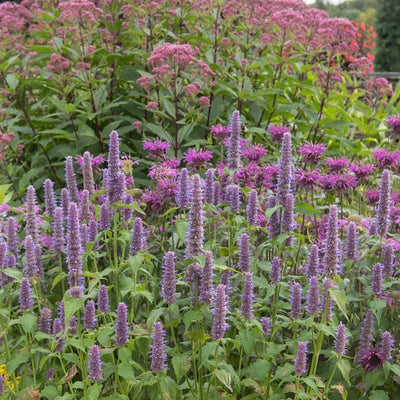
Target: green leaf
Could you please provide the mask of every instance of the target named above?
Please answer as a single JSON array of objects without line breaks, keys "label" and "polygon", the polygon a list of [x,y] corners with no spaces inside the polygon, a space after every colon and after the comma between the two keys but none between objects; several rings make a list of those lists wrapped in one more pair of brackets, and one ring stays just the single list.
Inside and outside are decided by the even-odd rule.
[{"label": "green leaf", "polygon": [[191,310],[184,314],[183,321],[187,329],[189,327],[191,323],[195,322],[200,321],[204,318],[202,313],[199,311]]},{"label": "green leaf", "polygon": [[178,398],[177,387],[176,382],[169,377],[167,376],[162,376],[160,379],[160,390],[161,388],[162,399],[171,400],[175,400]]},{"label": "green leaf", "polygon": [[164,313],[165,310],[163,308],[159,308],[151,311],[147,320],[147,326],[152,327],[157,320],[159,320],[160,316]]},{"label": "green leaf", "polygon": [[351,365],[350,364],[348,360],[342,358],[337,361],[337,366],[341,373],[344,379],[345,379],[349,386],[351,385],[350,378]]},{"label": "green leaf", "polygon": [[214,373],[215,377],[229,390],[232,392],[233,392],[232,386],[232,375],[227,371],[223,369],[218,369],[214,371]]},{"label": "green leaf", "polygon": [[44,388],[44,389],[40,391],[40,396],[42,396],[49,400],[52,400],[56,398],[59,394],[59,392],[56,386],[49,385]]},{"label": "green leaf", "polygon": [[346,319],[348,320],[348,317],[346,313],[346,295],[344,291],[342,290],[330,288],[329,291],[330,295],[337,305],[342,312]]},{"label": "green leaf", "polygon": [[400,365],[392,364],[387,364],[390,366],[390,370],[396,374],[398,376],[400,376]]},{"label": "green leaf", "polygon": [[80,298],[70,297],[67,295],[65,295],[64,300],[64,307],[65,321],[65,325],[63,326],[68,326],[68,324],[71,318],[76,312],[82,308],[84,304],[84,300]]},{"label": "green leaf", "polygon": [[118,366],[118,375],[128,381],[136,381],[134,370],[130,364],[122,363],[122,364]]},{"label": "green leaf", "polygon": [[96,384],[92,384],[88,389],[88,396],[89,400],[98,400],[100,397],[100,395],[103,385],[102,385],[98,383],[94,383]]},{"label": "green leaf", "polygon": [[52,283],[52,285],[51,289],[54,289],[55,286],[66,277],[69,276],[66,273],[62,272],[63,273],[58,273],[56,277],[54,279]]},{"label": "green leaf", "polygon": [[27,332],[33,332],[36,330],[37,324],[37,318],[36,314],[30,313],[24,313],[20,318],[21,325],[22,325],[26,333]]},{"label": "green leaf", "polygon": [[246,355],[250,355],[253,352],[255,343],[255,339],[254,332],[250,330],[248,330],[242,329],[239,334],[239,340],[243,348]]},{"label": "green leaf", "polygon": [[5,79],[8,85],[11,89],[16,89],[17,85],[18,87],[19,82],[18,78],[13,74],[7,74]]},{"label": "green leaf", "polygon": [[1,270],[1,272],[8,276],[13,278],[17,280],[17,281],[21,281],[23,277],[23,272],[15,268],[5,268]]},{"label": "green leaf", "polygon": [[13,351],[12,359],[7,363],[7,373],[11,375],[18,367],[20,365],[27,362],[29,360],[29,356],[26,354],[22,354],[16,353],[16,355]]},{"label": "green leaf", "polygon": [[184,356],[174,356],[171,361],[176,377],[177,384],[178,383],[179,383],[182,377],[185,376],[190,369],[191,365],[190,357]]},{"label": "green leaf", "polygon": [[297,202],[295,206],[295,212],[309,216],[320,215],[324,212],[321,210],[319,210],[313,207],[309,204],[304,202]]},{"label": "green leaf", "polygon": [[11,187],[11,184],[2,184],[4,185],[0,185],[0,203],[1,203],[5,202],[5,198],[7,190]]},{"label": "green leaf", "polygon": [[382,390],[378,390],[371,392],[370,397],[369,395],[369,400],[389,400],[389,396]]}]

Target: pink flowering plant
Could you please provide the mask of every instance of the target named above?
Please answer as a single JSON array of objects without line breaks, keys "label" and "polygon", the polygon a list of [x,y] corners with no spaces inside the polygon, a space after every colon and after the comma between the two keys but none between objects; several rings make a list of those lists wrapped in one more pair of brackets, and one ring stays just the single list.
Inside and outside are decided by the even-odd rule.
[{"label": "pink flowering plant", "polygon": [[397,178],[400,172],[398,93],[384,80],[369,78],[370,60],[360,57],[356,26],[347,20],[332,18],[298,0],[228,1],[107,1],[75,0],[56,2],[24,0],[21,4],[7,2],[0,4],[0,113],[0,395],[2,399],[217,399],[397,399],[400,395],[400,326],[398,318],[400,307],[400,186]]}]

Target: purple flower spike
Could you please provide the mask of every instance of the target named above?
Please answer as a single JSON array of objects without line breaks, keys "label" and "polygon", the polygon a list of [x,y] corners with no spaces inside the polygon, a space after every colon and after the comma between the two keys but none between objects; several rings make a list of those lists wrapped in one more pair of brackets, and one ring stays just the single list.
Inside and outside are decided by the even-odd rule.
[{"label": "purple flower spike", "polygon": [[56,207],[55,197],[53,187],[54,183],[49,179],[46,179],[44,184],[45,200],[45,208],[48,216],[53,218],[54,216],[54,211]]},{"label": "purple flower spike", "polygon": [[95,243],[93,247],[93,249],[97,249],[98,247],[98,241],[95,241],[96,237],[98,233],[98,222],[94,219],[93,219],[89,222],[88,233],[88,241],[91,242],[96,242]]},{"label": "purple flower spike", "polygon": [[372,290],[373,294],[378,295],[382,294],[382,270],[383,272],[382,264],[378,263],[376,263],[373,268],[372,275]]},{"label": "purple flower spike", "polygon": [[31,235],[28,235],[25,240],[24,246],[25,248],[25,262],[24,275],[27,277],[38,277],[39,273],[36,260],[35,248],[36,246],[34,241]]},{"label": "purple flower spike", "polygon": [[300,376],[306,373],[307,371],[307,342],[298,342],[297,353],[296,358],[294,362],[294,369],[296,376]]},{"label": "purple flower spike", "polygon": [[253,308],[253,296],[254,298],[253,289],[252,274],[248,272],[246,273],[245,274],[245,280],[242,295],[241,314],[244,318],[248,319],[252,319],[253,317],[252,306]]},{"label": "purple flower spike", "polygon": [[68,326],[68,331],[70,335],[74,335],[77,334],[78,330],[78,320],[76,316],[74,314],[69,321]]},{"label": "purple flower spike", "polygon": [[178,190],[176,196],[176,201],[179,208],[185,208],[189,206],[190,202],[190,186],[188,170],[186,168],[182,168],[179,178],[178,185]]},{"label": "purple flower spike", "polygon": [[17,224],[15,218],[11,217],[7,218],[7,223],[5,228],[5,232],[7,239],[7,246],[8,252],[14,254],[17,259],[19,255],[19,250],[18,248],[19,244],[19,240],[17,234]]},{"label": "purple flower spike", "polygon": [[199,255],[203,253],[204,231],[204,214],[202,194],[201,187],[201,183],[200,176],[197,174],[193,176],[192,196],[192,200],[188,218],[188,227],[187,238],[186,253],[187,257],[193,257]]},{"label": "purple flower spike", "polygon": [[226,189],[226,201],[230,204],[231,212],[237,214],[235,213],[239,213],[240,209],[240,190],[238,186],[236,185],[229,185]]},{"label": "purple flower spike", "polygon": [[290,303],[291,307],[290,316],[294,319],[299,319],[301,314],[301,297],[302,291],[301,284],[297,282],[292,283],[291,292]]},{"label": "purple flower spike", "polygon": [[319,292],[318,279],[316,276],[312,276],[309,281],[310,283],[309,290],[307,298],[307,310],[310,315],[314,315],[320,311],[320,303]]},{"label": "purple flower spike", "polygon": [[358,242],[357,233],[357,228],[356,223],[352,221],[348,226],[347,232],[346,243],[346,260],[351,260],[356,261],[357,259]]},{"label": "purple flower spike", "polygon": [[60,318],[55,318],[53,322],[53,337],[57,338],[57,343],[55,348],[54,351],[56,352],[60,352],[63,350],[63,346],[65,342],[65,340],[63,337],[64,326],[63,323]]},{"label": "purple flower spike", "polygon": [[313,244],[311,247],[308,260],[307,269],[307,275],[310,279],[311,276],[316,276],[318,275],[319,263],[319,249],[317,244]]},{"label": "purple flower spike", "polygon": [[1,395],[4,391],[4,378],[2,374],[0,374],[0,393]]},{"label": "purple flower spike", "polygon": [[117,346],[123,346],[127,343],[128,339],[127,315],[127,307],[124,303],[120,302],[118,306],[117,311],[117,319],[115,327],[116,334],[115,338]]},{"label": "purple flower spike", "polygon": [[213,274],[213,266],[214,262],[213,257],[213,253],[210,251],[205,251],[205,264],[203,270],[202,268],[202,273],[200,281],[199,292],[199,300],[207,305],[211,305],[213,301],[214,297]]},{"label": "purple flower spike", "polygon": [[174,252],[167,252],[164,257],[163,272],[162,295],[164,301],[168,304],[172,304],[176,302],[176,286],[175,269]]},{"label": "purple flower spike", "polygon": [[250,268],[250,260],[249,241],[249,237],[247,233],[243,233],[240,238],[239,249],[239,266],[240,270],[244,273],[249,272]]},{"label": "purple flower spike", "polygon": [[246,213],[247,221],[249,225],[256,225],[257,220],[258,204],[257,191],[254,189],[252,189],[249,195],[248,206],[247,204]]},{"label": "purple flower spike", "polygon": [[103,314],[107,313],[109,309],[109,300],[108,295],[107,288],[105,285],[101,285],[99,290],[98,295],[97,304],[99,312]]},{"label": "purple flower spike", "polygon": [[212,204],[216,206],[221,202],[220,199],[220,182],[218,181],[214,181],[212,185],[212,196],[213,194],[212,200]]},{"label": "purple flower spike", "polygon": [[76,176],[73,167],[73,160],[71,156],[67,156],[66,158],[65,171],[65,177],[66,181],[67,189],[69,193],[70,199],[72,202],[79,203],[79,194],[76,180]]},{"label": "purple flower spike", "polygon": [[102,204],[100,208],[100,221],[99,219],[100,229],[103,230],[109,230],[110,228],[110,221],[111,219],[110,210],[107,204]]},{"label": "purple flower spike", "polygon": [[85,329],[90,330],[95,328],[96,327],[95,310],[95,304],[93,300],[89,300],[86,305],[84,315],[84,325]]},{"label": "purple flower spike", "polygon": [[279,161],[279,171],[277,187],[277,203],[285,207],[286,197],[292,190],[293,173],[292,152],[291,135],[289,132],[283,134],[281,150],[281,157]]},{"label": "purple flower spike", "polygon": [[67,260],[69,277],[70,295],[74,297],[81,297],[84,289],[84,283],[82,273],[82,254],[80,230],[77,205],[73,202],[70,202],[67,229]]},{"label": "purple flower spike", "polygon": [[371,309],[368,309],[365,316],[362,326],[360,337],[360,341],[359,346],[360,351],[364,349],[365,350],[372,348],[373,337],[374,331],[375,322],[375,318]]},{"label": "purple flower spike", "polygon": [[38,330],[45,333],[50,334],[51,332],[51,311],[47,308],[42,308],[40,311],[40,315],[38,319]]},{"label": "purple flower spike", "polygon": [[274,257],[271,263],[271,267],[270,278],[272,283],[276,284],[280,282],[281,274],[281,261],[278,257]]},{"label": "purple flower spike", "polygon": [[325,244],[324,267],[326,276],[333,276],[338,273],[339,257],[338,250],[340,246],[340,240],[338,234],[338,213],[336,205],[331,205],[329,214],[328,218],[327,229]]},{"label": "purple flower spike", "polygon": [[[274,238],[278,236],[280,232],[280,230],[279,211],[276,211],[271,214],[268,225],[268,231],[271,238]],[[277,206],[277,202],[275,196],[270,196],[268,200],[268,209],[275,208],[273,207]]]},{"label": "purple flower spike", "polygon": [[89,152],[85,152],[83,156],[83,165],[82,169],[83,175],[83,185],[84,189],[88,191],[90,197],[94,194],[95,190],[95,186],[93,174],[92,163],[92,157],[90,153]]},{"label": "purple flower spike", "polygon": [[167,367],[166,362],[167,357],[166,352],[165,335],[165,331],[163,330],[163,326],[161,322],[155,322],[153,329],[152,340],[153,344],[151,346],[151,353],[150,357],[151,359],[151,363],[150,367],[153,372],[158,373],[165,369]]},{"label": "purple flower spike", "polygon": [[262,326],[263,332],[265,337],[269,337],[268,336],[270,332],[271,326],[271,322],[270,318],[266,317],[262,317],[260,321]]},{"label": "purple flower spike", "polygon": [[88,366],[89,372],[88,377],[90,381],[99,381],[103,380],[102,361],[101,363],[99,349],[97,345],[93,345],[90,349]]},{"label": "purple flower spike", "polygon": [[[134,210],[130,208],[124,207],[123,207],[121,211],[123,218],[123,219],[125,222],[129,221],[132,217],[134,213]],[[133,202],[133,196],[129,193],[124,193],[123,198],[123,203],[127,205],[131,205]]]},{"label": "purple flower spike", "polygon": [[214,181],[214,172],[212,169],[208,169],[205,174],[205,178],[204,197],[204,201],[207,203],[213,203],[214,193],[214,185],[213,187]]},{"label": "purple flower spike", "polygon": [[230,132],[228,152],[228,165],[229,169],[236,169],[239,167],[241,155],[240,137],[241,127],[241,119],[239,111],[235,110],[232,115],[230,127]]},{"label": "purple flower spike", "polygon": [[134,223],[132,234],[132,241],[130,247],[130,254],[135,255],[139,252],[145,248],[145,237],[143,227],[142,219],[138,217],[136,217]]},{"label": "purple flower spike", "polygon": [[115,130],[110,133],[109,149],[108,164],[108,177],[107,181],[108,191],[108,200],[110,204],[117,202],[121,200],[121,196],[120,179],[118,176],[120,171],[119,144],[119,139],[118,134]]},{"label": "purple flower spike", "polygon": [[391,333],[387,331],[386,331],[382,334],[381,349],[381,353],[384,361],[388,361],[392,359],[392,354],[394,343],[395,343],[393,337]]},{"label": "purple flower spike", "polygon": [[382,252],[382,259],[383,269],[384,275],[386,279],[392,276],[393,276],[394,272],[393,259],[394,261],[393,254],[393,247],[389,244],[387,244],[383,247]]},{"label": "purple flower spike", "polygon": [[[286,197],[284,211],[283,209],[282,222],[282,233],[286,232],[290,232],[294,230],[295,229],[294,208],[294,197],[292,193],[288,193]],[[289,247],[292,246],[293,242],[293,237],[292,235],[286,240],[285,245]]]},{"label": "purple flower spike", "polygon": [[389,170],[384,170],[382,173],[380,190],[379,191],[379,199],[378,206],[375,218],[377,229],[377,234],[382,237],[387,231],[389,224],[390,198],[390,192],[391,188],[390,179],[390,174]]},{"label": "purple flower spike", "polygon": [[29,278],[25,277],[21,280],[19,295],[20,307],[20,311],[27,310],[31,308],[32,308],[34,303],[31,297],[32,295],[32,291],[31,286],[29,280]]},{"label": "purple flower spike", "polygon": [[327,321],[331,321],[332,315],[332,311],[333,301],[331,296],[328,296],[329,292],[329,289],[336,287],[336,285],[334,281],[328,278],[324,278],[322,282],[323,291],[322,294],[322,300],[321,307],[324,313],[326,309],[326,317]]},{"label": "purple flower spike", "polygon": [[69,207],[69,205],[71,201],[69,193],[67,189],[65,188],[64,187],[61,191],[61,205],[63,216],[63,220],[66,221],[68,217]]},{"label": "purple flower spike", "polygon": [[225,286],[220,283],[217,288],[216,294],[214,316],[211,335],[213,340],[218,340],[223,338],[226,330],[228,326],[226,322],[227,306],[227,296]]},{"label": "purple flower spike", "polygon": [[346,344],[347,338],[346,327],[341,321],[336,331],[335,350],[337,354],[342,355],[346,354]]},{"label": "purple flower spike", "polygon": [[53,233],[54,245],[54,250],[57,254],[61,253],[64,249],[64,234],[63,219],[63,215],[62,208],[60,207],[56,207],[54,211]]},{"label": "purple flower spike", "polygon": [[34,186],[30,185],[27,190],[26,205],[26,236],[30,235],[35,242],[37,241],[38,233],[37,221],[36,202],[36,192]]},{"label": "purple flower spike", "polygon": [[92,218],[91,211],[90,196],[88,190],[84,189],[82,192],[81,199],[79,203],[79,217],[81,223],[89,221]]}]

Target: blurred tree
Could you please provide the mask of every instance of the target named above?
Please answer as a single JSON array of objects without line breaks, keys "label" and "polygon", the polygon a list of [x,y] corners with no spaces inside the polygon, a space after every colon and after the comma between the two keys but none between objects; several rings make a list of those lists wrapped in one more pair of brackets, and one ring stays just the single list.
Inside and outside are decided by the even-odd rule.
[{"label": "blurred tree", "polygon": [[375,63],[375,70],[380,71],[400,71],[400,32],[399,28],[400,14],[400,2],[391,0],[380,0],[377,10],[376,33],[377,31],[377,47]]}]

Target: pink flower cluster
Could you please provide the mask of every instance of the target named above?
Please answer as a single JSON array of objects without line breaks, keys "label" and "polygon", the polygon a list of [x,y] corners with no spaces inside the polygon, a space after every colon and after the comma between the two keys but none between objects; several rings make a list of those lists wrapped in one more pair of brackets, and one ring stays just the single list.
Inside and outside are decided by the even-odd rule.
[{"label": "pink flower cluster", "polygon": [[205,167],[210,165],[210,162],[213,156],[212,152],[208,150],[202,149],[202,148],[197,151],[196,149],[192,148],[190,148],[187,152],[183,160],[190,167],[194,169]]},{"label": "pink flower cluster", "polygon": [[66,74],[69,70],[71,65],[71,61],[70,61],[65,57],[62,55],[57,53],[53,53],[47,66],[46,69],[48,71],[54,72],[58,74]]}]

